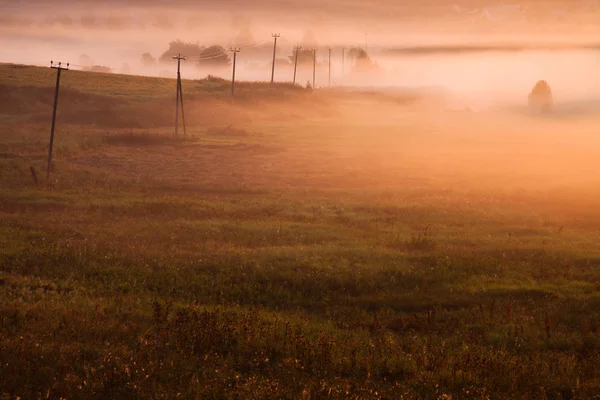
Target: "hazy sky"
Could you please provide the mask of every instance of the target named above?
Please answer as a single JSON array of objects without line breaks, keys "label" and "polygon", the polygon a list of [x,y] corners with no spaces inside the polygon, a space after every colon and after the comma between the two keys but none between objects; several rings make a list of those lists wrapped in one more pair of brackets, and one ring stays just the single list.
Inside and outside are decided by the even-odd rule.
[{"label": "hazy sky", "polygon": [[[455,23],[454,28],[458,30],[466,19],[472,22],[481,19],[488,21],[487,25],[500,25],[505,20],[510,20],[513,29],[518,29],[521,21],[526,19],[530,24],[550,23],[568,25],[569,20],[597,22],[600,0],[526,0],[516,1],[454,0],[450,1],[430,0],[407,1],[391,0],[188,0],[105,0],[101,2],[92,0],[0,0],[0,9],[5,21],[14,17],[21,19],[62,19],[64,23],[69,17],[75,25],[81,18],[96,15],[101,19],[111,18],[114,23],[129,25],[153,23],[144,14],[163,13],[168,18],[173,13],[207,14],[212,12],[227,13],[246,13],[260,19],[264,18],[274,26],[299,18],[301,23],[312,20],[317,23],[321,20],[350,22],[357,24],[375,25],[381,23],[411,23],[430,25],[435,19],[435,24]],[[172,18],[171,24],[186,23],[180,18]],[[582,28],[580,23],[571,26],[575,31]]]},{"label": "hazy sky", "polygon": [[23,41],[35,41],[40,43],[85,44],[101,47],[108,45],[120,47],[119,42],[126,42],[143,47],[146,42],[147,51],[158,52],[174,39],[229,45],[243,27],[249,28],[256,40],[268,39],[272,32],[282,33],[282,42],[296,43],[310,30],[323,45],[364,46],[366,41],[372,43],[372,47],[423,43],[488,41],[505,39],[526,40],[528,36],[551,40],[563,39],[600,38],[600,0],[525,0],[517,1],[453,0],[449,1],[431,0],[199,0],[103,0],[0,0],[0,41],[22,47]]}]

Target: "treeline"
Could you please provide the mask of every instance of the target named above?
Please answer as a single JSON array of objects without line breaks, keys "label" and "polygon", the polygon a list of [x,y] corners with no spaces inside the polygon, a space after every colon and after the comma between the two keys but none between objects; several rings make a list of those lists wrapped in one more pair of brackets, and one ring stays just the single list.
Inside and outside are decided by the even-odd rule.
[{"label": "treeline", "polygon": [[[185,42],[181,40],[170,41],[168,48],[157,59],[149,53],[141,54],[141,63],[148,68],[162,63],[171,63],[174,57],[181,55],[186,57],[200,68],[205,67],[217,68],[231,66],[230,52],[223,46],[216,44],[206,46],[195,43]],[[379,68],[369,55],[365,49],[358,47],[350,47],[345,54],[349,69],[367,70]],[[273,42],[256,45],[249,45],[242,49],[242,55],[259,65],[261,60],[266,64],[272,64]],[[277,67],[288,66],[294,66],[296,55],[295,49],[290,51],[289,46],[279,46],[276,61]],[[314,55],[312,48],[307,46],[300,49],[297,54],[299,65],[312,64]],[[328,63],[328,57],[325,49],[318,51],[317,64],[321,66]]]},{"label": "treeline", "polygon": [[[218,44],[203,45],[198,42],[187,42],[180,40],[174,40],[169,43],[167,48],[158,56],[145,52],[141,54],[133,66],[125,63],[117,70],[104,65],[98,65],[86,54],[80,55],[77,66],[87,71],[107,73],[116,72],[126,74],[136,72],[171,76],[170,68],[173,62],[173,58],[179,55],[187,57],[186,65],[194,66],[203,73],[213,73],[220,74],[231,68],[232,61],[230,49]],[[302,46],[296,54],[295,49],[286,42],[280,45],[278,41],[276,64],[278,70],[293,69],[297,57],[298,66],[304,66],[312,71],[314,53],[313,49],[317,48],[316,69],[322,71],[327,69],[329,64],[328,48],[308,45]],[[259,72],[269,68],[272,63],[273,42],[269,40],[259,43],[253,43],[246,39],[246,46],[241,46],[241,53],[238,57],[239,65],[247,71],[254,71]],[[356,74],[379,72],[380,68],[372,59],[365,49],[358,47],[351,47],[344,50],[344,76],[350,76]],[[334,68],[337,68],[338,76],[341,69],[342,51],[341,47],[333,49],[332,55]]]}]

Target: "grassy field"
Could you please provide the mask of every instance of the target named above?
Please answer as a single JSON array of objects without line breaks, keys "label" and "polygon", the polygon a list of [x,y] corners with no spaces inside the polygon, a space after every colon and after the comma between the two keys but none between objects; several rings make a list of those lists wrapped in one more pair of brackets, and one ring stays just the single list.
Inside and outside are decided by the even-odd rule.
[{"label": "grassy field", "polygon": [[[63,75],[51,183],[45,185],[45,168],[55,76],[53,70],[0,64],[0,398],[89,398],[490,399],[585,399],[600,395],[600,226],[597,128],[600,120],[593,116],[541,118],[524,114],[474,113],[447,110],[436,100],[418,93],[325,91],[309,92],[286,85],[240,83],[236,101],[229,98],[229,83],[217,80],[183,81],[189,135],[173,137],[175,80],[65,71]],[[29,167],[36,169],[41,184],[34,184]]]}]

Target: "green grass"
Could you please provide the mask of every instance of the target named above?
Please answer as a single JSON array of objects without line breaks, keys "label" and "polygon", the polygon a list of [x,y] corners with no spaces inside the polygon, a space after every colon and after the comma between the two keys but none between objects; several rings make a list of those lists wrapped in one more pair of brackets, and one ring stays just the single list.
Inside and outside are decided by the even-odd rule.
[{"label": "green grass", "polygon": [[[12,87],[0,112],[0,304],[0,394],[7,398],[436,398],[507,398],[552,399],[591,398],[600,392],[600,258],[595,179],[566,181],[586,166],[556,159],[562,171],[544,169],[551,177],[539,178],[539,166],[522,164],[518,174],[501,162],[523,130],[549,126],[541,121],[523,128],[515,121],[491,125],[483,118],[440,113],[439,119],[422,118],[423,109],[358,94],[296,92],[282,104],[279,90],[253,83],[256,93],[272,93],[241,104],[220,101],[220,81],[199,83],[197,97],[190,100],[190,124],[190,136],[173,138],[171,111],[160,98],[174,81],[72,72],[67,87],[83,98],[97,96],[91,104],[66,99],[61,106],[51,184],[44,183],[48,124],[34,116],[48,115],[49,102],[36,102],[38,92],[23,88],[26,82],[47,92],[53,84],[52,70],[1,65],[0,83]],[[119,116],[147,95],[145,107],[155,115],[166,114],[149,128]],[[547,134],[547,148],[541,148],[528,136],[519,149],[537,156],[555,154],[551,144],[560,141],[560,126]],[[78,119],[70,107],[90,108],[91,120]],[[122,101],[113,116],[97,106]],[[28,167],[35,167],[43,183],[34,185]],[[225,123],[203,117],[213,113],[230,117]],[[217,135],[232,126],[246,135]]]}]

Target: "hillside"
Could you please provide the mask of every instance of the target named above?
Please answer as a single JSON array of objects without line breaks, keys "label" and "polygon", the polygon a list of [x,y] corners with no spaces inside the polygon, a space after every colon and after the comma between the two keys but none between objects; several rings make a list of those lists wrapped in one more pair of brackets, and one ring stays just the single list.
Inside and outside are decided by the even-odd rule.
[{"label": "hillside", "polygon": [[595,114],[533,115],[523,110],[478,113],[449,109],[436,97],[417,91],[329,90],[306,91],[286,85],[240,84],[240,97],[230,99],[227,81],[183,81],[189,135],[173,137],[175,80],[64,71],[50,182],[44,180],[55,74],[51,69],[0,64],[0,398],[131,399],[211,398],[366,399],[487,399],[491,398],[588,399],[600,392],[600,216],[598,212],[598,118]]},{"label": "hillside", "polygon": [[[64,123],[80,123],[122,128],[140,128],[163,127],[174,124],[176,79],[156,78],[127,75],[93,73],[74,70],[62,72],[59,98],[60,120]],[[184,105],[190,109],[186,117],[189,125],[214,123],[231,117],[230,113],[235,113],[236,104],[258,108],[262,103],[281,104],[281,100],[307,103],[304,89],[287,84],[270,85],[265,83],[237,82],[235,102],[231,99],[231,81],[211,77],[199,80],[183,80]],[[56,79],[56,71],[50,68],[4,64],[0,64],[0,102],[5,114],[38,122],[47,121],[54,99],[54,90]],[[207,103],[212,103],[210,110],[202,108]]]}]

